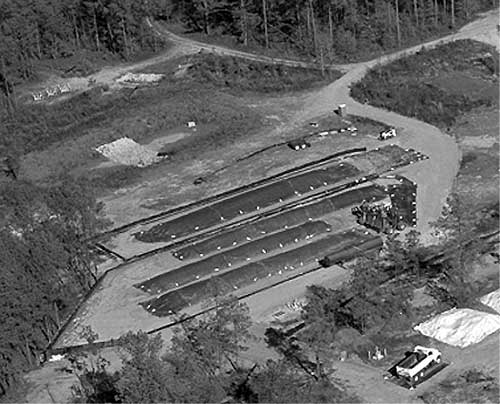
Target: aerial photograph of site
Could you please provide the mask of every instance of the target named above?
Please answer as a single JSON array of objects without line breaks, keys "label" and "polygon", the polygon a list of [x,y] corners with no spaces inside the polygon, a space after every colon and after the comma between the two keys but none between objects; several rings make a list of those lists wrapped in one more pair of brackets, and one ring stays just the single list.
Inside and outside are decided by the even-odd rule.
[{"label": "aerial photograph of site", "polygon": [[499,90],[500,0],[0,0],[0,403],[499,403],[500,355]]}]

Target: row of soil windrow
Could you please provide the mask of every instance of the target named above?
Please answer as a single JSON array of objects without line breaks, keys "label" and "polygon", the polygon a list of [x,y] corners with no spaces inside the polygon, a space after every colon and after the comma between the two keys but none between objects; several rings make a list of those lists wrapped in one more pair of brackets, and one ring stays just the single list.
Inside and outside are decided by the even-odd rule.
[{"label": "row of soil windrow", "polygon": [[230,292],[250,285],[254,282],[265,278],[284,274],[319,260],[334,248],[343,249],[361,244],[375,237],[359,230],[351,229],[351,230],[331,235],[303,246],[263,260],[245,265],[235,269],[166,293],[150,300],[140,303],[150,313],[160,317],[174,314],[186,307],[199,303],[211,297],[213,293],[213,284],[219,293],[223,291]]},{"label": "row of soil windrow", "polygon": [[357,168],[356,165],[368,168],[374,167],[382,172],[414,162],[423,158],[419,153],[409,149],[405,150],[395,145],[388,145],[381,148],[374,149],[361,155],[352,157],[350,162],[338,163],[328,167],[314,170],[263,186],[237,195],[209,205],[171,220],[165,221],[154,226],[148,230],[135,235],[138,240],[144,242],[167,242],[226,223],[243,215],[256,213],[260,210],[281,204],[298,196],[311,194],[341,183],[350,178],[361,177],[365,168]]},{"label": "row of soil windrow", "polygon": [[196,259],[212,253],[216,251],[227,249],[243,243],[261,238],[268,234],[285,229],[292,226],[296,226],[310,220],[315,220],[327,215],[334,211],[363,202],[361,200],[374,201],[383,199],[386,195],[380,187],[375,185],[370,185],[361,188],[350,190],[304,206],[298,207],[289,211],[275,215],[247,225],[228,231],[207,239],[186,246],[176,250],[172,253],[177,259],[184,260]]},{"label": "row of soil windrow", "polygon": [[164,273],[139,284],[135,286],[149,293],[156,294],[180,287],[186,284],[234,267],[244,262],[257,259],[259,256],[268,255],[297,243],[321,236],[330,231],[331,227],[327,223],[320,221],[311,221],[289,229],[252,241],[231,249],[183,266],[177,269]]}]

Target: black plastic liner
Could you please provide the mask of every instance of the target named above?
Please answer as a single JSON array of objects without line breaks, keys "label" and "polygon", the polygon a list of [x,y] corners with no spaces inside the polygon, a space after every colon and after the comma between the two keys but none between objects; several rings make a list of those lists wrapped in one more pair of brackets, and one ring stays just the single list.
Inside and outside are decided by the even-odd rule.
[{"label": "black plastic liner", "polygon": [[341,250],[360,245],[375,237],[360,231],[352,229],[348,231],[334,234],[317,241],[284,253],[222,273],[216,276],[190,284],[179,289],[168,292],[153,299],[140,303],[149,312],[159,317],[170,315],[188,306],[199,303],[210,298],[212,294],[210,282],[215,278],[220,292],[228,293],[251,284],[267,277],[278,276],[290,271],[298,269],[321,259],[333,248]]},{"label": "black plastic liner", "polygon": [[196,259],[217,251],[237,246],[248,241],[248,238],[254,240],[265,235],[291,227],[296,226],[309,220],[315,220],[330,214],[334,211],[356,205],[365,200],[373,202],[384,199],[387,196],[382,187],[375,185],[372,185],[347,191],[341,194],[336,195],[317,202],[266,218],[244,226],[220,234],[208,239],[189,245],[174,251],[172,254],[177,258],[183,260]]},{"label": "black plastic liner", "polygon": [[313,221],[253,241],[248,237],[248,242],[230,250],[220,253],[162,274],[150,279],[135,286],[150,293],[157,294],[167,291],[208,276],[216,274],[220,271],[226,270],[241,263],[254,259],[258,260],[260,256],[272,253],[296,243],[323,235],[331,230],[327,223],[320,221]]}]

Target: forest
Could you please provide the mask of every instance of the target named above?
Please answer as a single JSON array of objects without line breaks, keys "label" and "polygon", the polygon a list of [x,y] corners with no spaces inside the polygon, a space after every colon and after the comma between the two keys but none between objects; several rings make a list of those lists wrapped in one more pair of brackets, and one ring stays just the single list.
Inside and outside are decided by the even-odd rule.
[{"label": "forest", "polygon": [[154,37],[144,24],[144,17],[150,14],[150,7],[146,3],[129,0],[95,0],[91,1],[77,0],[0,0],[0,72],[3,76],[5,92],[7,89],[6,76],[10,78],[10,82],[32,78],[40,60],[63,58],[71,56],[83,50],[114,53],[128,58],[141,49],[153,49],[156,44]]},{"label": "forest", "polygon": [[279,50],[282,56],[284,50],[302,56],[335,62],[369,57],[386,50],[411,44],[454,29],[468,21],[479,11],[490,8],[498,4],[497,0],[278,0],[163,0],[163,4],[157,6],[156,17],[174,21],[181,21],[187,31],[204,33],[207,37],[221,35],[230,36],[243,46],[259,46]]},{"label": "forest", "polygon": [[204,33],[208,36],[229,36],[242,45],[292,51],[299,55],[331,60],[350,59],[404,45],[450,30],[469,20],[479,11],[496,6],[497,0],[272,0],[38,0],[0,0],[0,81],[3,92],[8,94],[15,82],[32,78],[36,71],[37,61],[69,57],[83,50],[117,54],[127,60],[142,50],[157,50],[160,46],[158,39],[146,25],[145,18],[149,16],[172,23],[181,23],[185,30]]},{"label": "forest", "polygon": [[46,188],[42,188],[23,181],[13,181],[0,184],[0,204],[2,211],[0,218],[0,293],[2,304],[0,315],[0,397],[12,386],[23,372],[39,364],[39,358],[58,331],[65,318],[75,307],[82,296],[97,280],[95,257],[82,241],[98,230],[102,224],[96,217],[101,205],[95,202],[92,189],[88,185],[65,179],[59,184]]}]

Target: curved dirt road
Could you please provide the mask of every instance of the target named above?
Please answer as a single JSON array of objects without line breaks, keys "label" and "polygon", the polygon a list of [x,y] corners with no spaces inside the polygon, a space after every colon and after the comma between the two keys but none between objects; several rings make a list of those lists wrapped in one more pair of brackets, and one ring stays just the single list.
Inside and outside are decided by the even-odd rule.
[{"label": "curved dirt road", "polygon": [[[175,34],[168,30],[160,24],[156,22],[151,22],[149,18],[145,21],[157,35],[162,36],[181,48],[189,51],[189,53],[196,53],[202,51],[211,53],[236,57],[254,61],[293,67],[311,68],[319,70],[321,67],[319,63],[315,63],[289,59],[272,57],[252,53],[238,50],[218,45],[213,45],[190,39]],[[329,64],[322,66],[326,69],[332,69],[339,70],[343,72],[347,71],[351,65],[345,64]]]},{"label": "curved dirt road", "polygon": [[352,65],[349,71],[341,78],[309,97],[304,104],[304,109],[295,119],[296,125],[308,119],[331,112],[339,104],[346,104],[348,113],[374,119],[395,127],[399,129],[399,136],[395,138],[394,142],[406,148],[413,148],[427,155],[429,159],[403,169],[402,172],[418,184],[417,201],[418,230],[422,233],[422,242],[428,242],[432,240],[430,223],[438,219],[456,175],[460,158],[460,151],[454,138],[444,134],[437,128],[424,122],[382,109],[359,103],[350,97],[350,85],[362,79],[368,70],[376,65],[387,63],[405,55],[416,53],[424,47],[429,48],[454,40],[468,38],[475,39],[492,44],[498,48],[497,19],[497,10],[484,14],[482,18],[467,25],[454,34],[363,63]]}]

